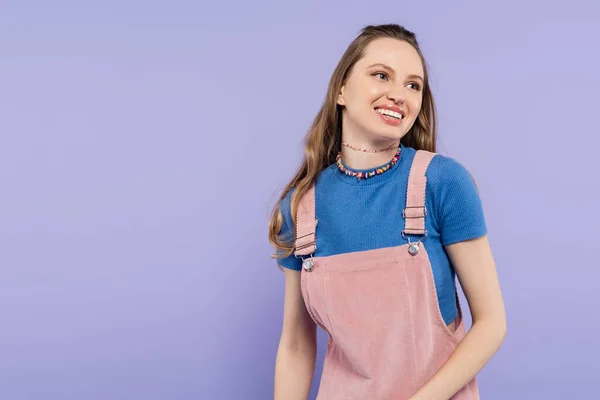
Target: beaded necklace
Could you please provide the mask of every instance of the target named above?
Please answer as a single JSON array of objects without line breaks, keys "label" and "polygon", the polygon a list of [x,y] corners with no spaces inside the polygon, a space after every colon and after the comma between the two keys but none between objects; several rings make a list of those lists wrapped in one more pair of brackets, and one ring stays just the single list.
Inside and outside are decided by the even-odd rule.
[{"label": "beaded necklace", "polygon": [[349,144],[345,142],[342,142],[342,145],[353,149],[356,150],[368,153],[375,153],[384,152],[392,149],[396,147],[395,143],[386,148],[373,150],[365,149]]},{"label": "beaded necklace", "polygon": [[341,172],[347,175],[355,177],[359,180],[363,178],[366,179],[376,175],[379,175],[387,171],[391,168],[396,164],[400,157],[401,151],[401,146],[400,146],[391,161],[384,166],[374,169],[370,171],[364,172],[355,171],[347,167],[343,164],[341,154],[341,150],[338,154],[336,158],[336,163]]}]

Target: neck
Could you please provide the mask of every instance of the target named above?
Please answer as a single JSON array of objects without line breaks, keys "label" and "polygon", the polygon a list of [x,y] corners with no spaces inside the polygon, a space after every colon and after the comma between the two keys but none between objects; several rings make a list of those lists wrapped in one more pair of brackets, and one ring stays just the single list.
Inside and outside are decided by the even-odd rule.
[{"label": "neck", "polygon": [[342,156],[342,160],[345,165],[350,168],[356,170],[372,169],[388,162],[393,158],[400,144],[400,140],[394,139],[366,140],[366,138],[346,137],[342,136],[342,141],[351,145],[359,147],[366,150],[379,150],[391,147],[390,149],[382,152],[372,153],[365,152],[342,146],[341,152]]}]

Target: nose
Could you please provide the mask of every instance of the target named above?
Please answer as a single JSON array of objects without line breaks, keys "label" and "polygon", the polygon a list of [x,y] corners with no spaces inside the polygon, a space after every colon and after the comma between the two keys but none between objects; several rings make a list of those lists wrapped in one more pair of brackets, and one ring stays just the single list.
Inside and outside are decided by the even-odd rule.
[{"label": "nose", "polygon": [[404,88],[400,88],[394,87],[389,90],[387,94],[387,99],[395,103],[400,103],[400,104],[404,103],[405,99],[405,95]]}]

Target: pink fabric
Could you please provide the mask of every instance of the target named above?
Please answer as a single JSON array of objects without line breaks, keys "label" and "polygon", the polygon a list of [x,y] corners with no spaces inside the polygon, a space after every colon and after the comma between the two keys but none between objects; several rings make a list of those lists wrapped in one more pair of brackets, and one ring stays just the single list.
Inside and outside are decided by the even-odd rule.
[{"label": "pink fabric", "polygon": [[419,151],[413,162],[409,176],[409,181],[407,191],[407,200],[405,214],[406,222],[404,232],[407,234],[425,234],[425,204],[426,178],[425,174],[429,165],[435,154],[430,152],[423,151]]},{"label": "pink fabric", "polygon": [[298,206],[297,216],[302,217],[297,219],[296,226],[296,247],[295,251],[296,255],[308,255],[314,253],[316,250],[316,229],[317,221],[315,217],[315,207],[314,186],[311,186],[305,194]]},{"label": "pink fabric", "polygon": [[[460,303],[456,331],[452,331],[445,323],[440,312],[432,270],[425,247],[426,239],[415,256],[408,253],[408,245],[322,257],[314,257],[312,269],[302,269],[301,288],[307,310],[315,322],[329,334],[324,366],[317,400],[406,400],[426,383],[445,362],[466,334]],[[420,151],[416,154],[409,180],[409,204],[424,206],[424,176],[433,154]],[[314,190],[300,200],[303,207],[299,207],[298,220],[303,222],[302,226],[314,226]],[[451,400],[476,400],[480,399],[475,378],[454,396]]]}]

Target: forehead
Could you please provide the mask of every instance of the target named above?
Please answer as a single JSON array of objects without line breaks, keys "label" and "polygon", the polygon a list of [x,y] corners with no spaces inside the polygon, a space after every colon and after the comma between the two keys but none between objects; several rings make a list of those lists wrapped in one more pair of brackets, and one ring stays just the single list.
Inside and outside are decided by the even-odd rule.
[{"label": "forehead", "polygon": [[423,76],[423,66],[418,53],[414,47],[405,41],[389,38],[380,38],[374,40],[366,47],[364,57],[357,62],[357,66],[364,68],[376,63],[380,63],[385,64],[394,69],[397,73],[416,74]]}]

